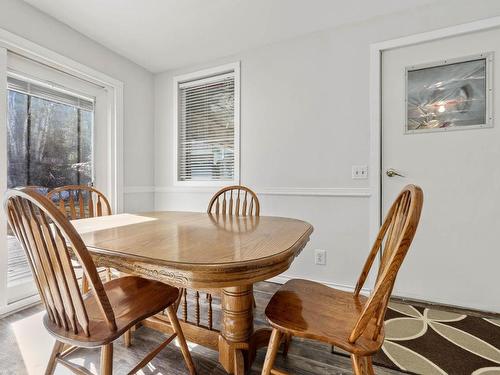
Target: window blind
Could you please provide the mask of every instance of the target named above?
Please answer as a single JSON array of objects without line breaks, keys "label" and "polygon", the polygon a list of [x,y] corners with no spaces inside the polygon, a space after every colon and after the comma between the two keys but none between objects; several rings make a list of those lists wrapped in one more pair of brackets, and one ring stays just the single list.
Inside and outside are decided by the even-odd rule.
[{"label": "window blind", "polygon": [[234,179],[235,156],[235,74],[231,72],[207,78],[179,83],[178,88],[178,167],[178,181],[230,181]]},{"label": "window blind", "polygon": [[7,77],[7,84],[8,90],[10,90],[52,101],[68,105],[88,111],[93,111],[94,107],[94,103],[93,99],[83,97],[65,90],[61,88],[51,87],[42,83],[36,83],[28,79],[24,80],[10,76]]}]

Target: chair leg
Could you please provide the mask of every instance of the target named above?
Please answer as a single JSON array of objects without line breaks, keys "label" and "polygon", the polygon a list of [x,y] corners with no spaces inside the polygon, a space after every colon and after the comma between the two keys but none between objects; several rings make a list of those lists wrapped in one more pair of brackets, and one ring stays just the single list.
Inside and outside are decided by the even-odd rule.
[{"label": "chair leg", "polygon": [[123,335],[125,348],[126,346],[127,348],[131,346],[132,337],[132,333],[130,328],[129,330],[125,331],[126,332]]},{"label": "chair leg", "polygon": [[370,356],[365,356],[363,357],[352,354],[351,356],[353,371],[355,375],[375,375],[374,370],[372,364],[372,357]]},{"label": "chair leg", "polygon": [[273,367],[276,356],[281,340],[283,333],[278,330],[273,328],[265,359],[262,371],[262,375],[270,375]]},{"label": "chair leg", "polygon": [[113,367],[113,343],[109,343],[101,347],[101,356],[100,371],[100,375],[112,375]]},{"label": "chair leg", "polygon": [[57,355],[61,353],[65,345],[61,342],[56,340],[49,360],[48,364],[46,368],[45,375],[52,375],[54,372],[57,363],[56,360]]},{"label": "chair leg", "polygon": [[286,358],[288,353],[292,338],[292,336],[290,333],[286,333],[285,335],[283,351],[283,357],[285,357]]},{"label": "chair leg", "polygon": [[171,304],[167,309],[167,314],[174,330],[177,335],[177,338],[180,345],[183,356],[190,374],[192,375],[196,375],[196,372],[192,358],[188,347],[181,327],[174,308]]}]

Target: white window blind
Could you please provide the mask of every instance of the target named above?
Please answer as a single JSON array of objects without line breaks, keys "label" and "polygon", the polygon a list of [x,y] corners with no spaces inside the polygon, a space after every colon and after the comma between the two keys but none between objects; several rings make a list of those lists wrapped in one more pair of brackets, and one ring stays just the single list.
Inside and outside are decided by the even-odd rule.
[{"label": "white window blind", "polygon": [[94,111],[94,100],[91,98],[87,98],[61,88],[51,87],[47,84],[40,82],[36,82],[27,78],[8,76],[7,81],[8,90],[19,92],[25,94],[47,100],[68,105],[88,111]]},{"label": "white window blind", "polygon": [[231,72],[178,83],[177,175],[177,181],[233,181],[235,177],[235,72]]}]

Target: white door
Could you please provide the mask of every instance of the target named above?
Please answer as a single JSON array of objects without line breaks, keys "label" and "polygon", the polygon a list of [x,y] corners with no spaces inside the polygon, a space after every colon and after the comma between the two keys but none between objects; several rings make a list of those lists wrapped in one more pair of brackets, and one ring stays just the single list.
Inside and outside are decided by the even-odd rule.
[{"label": "white door", "polygon": [[[499,239],[500,227],[500,121],[493,119],[493,128],[468,126],[478,122],[481,114],[486,115],[485,124],[489,121],[488,111],[483,111],[481,97],[487,99],[488,81],[484,87],[484,70],[472,64],[448,65],[465,57],[481,59],[480,54],[493,52],[491,67],[493,74],[490,86],[500,93],[500,28],[385,51],[382,56],[382,209],[384,214],[404,184],[412,183],[420,185],[424,192],[424,208],[416,237],[397,279],[394,295],[490,311],[500,312],[499,284],[500,244]],[[411,82],[409,86],[411,127],[420,126],[420,130],[405,133],[407,110],[406,101],[406,70],[409,66],[409,71],[420,70],[409,74]],[[429,63],[447,65],[448,71],[425,69]],[[435,126],[450,126],[444,131],[421,131]],[[389,177],[387,172],[391,168],[403,176],[393,175]],[[498,93],[491,104],[494,111],[500,95]]]}]

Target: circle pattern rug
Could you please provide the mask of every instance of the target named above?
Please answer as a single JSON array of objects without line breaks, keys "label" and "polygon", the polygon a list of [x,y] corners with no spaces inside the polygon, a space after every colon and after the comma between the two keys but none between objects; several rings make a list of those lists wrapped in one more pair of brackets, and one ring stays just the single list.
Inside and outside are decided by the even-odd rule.
[{"label": "circle pattern rug", "polygon": [[448,374],[453,375],[500,375],[500,319],[490,319],[457,313],[391,302],[387,311],[385,322],[385,332],[386,336],[382,349],[373,357],[376,364],[417,374],[434,375]]}]

